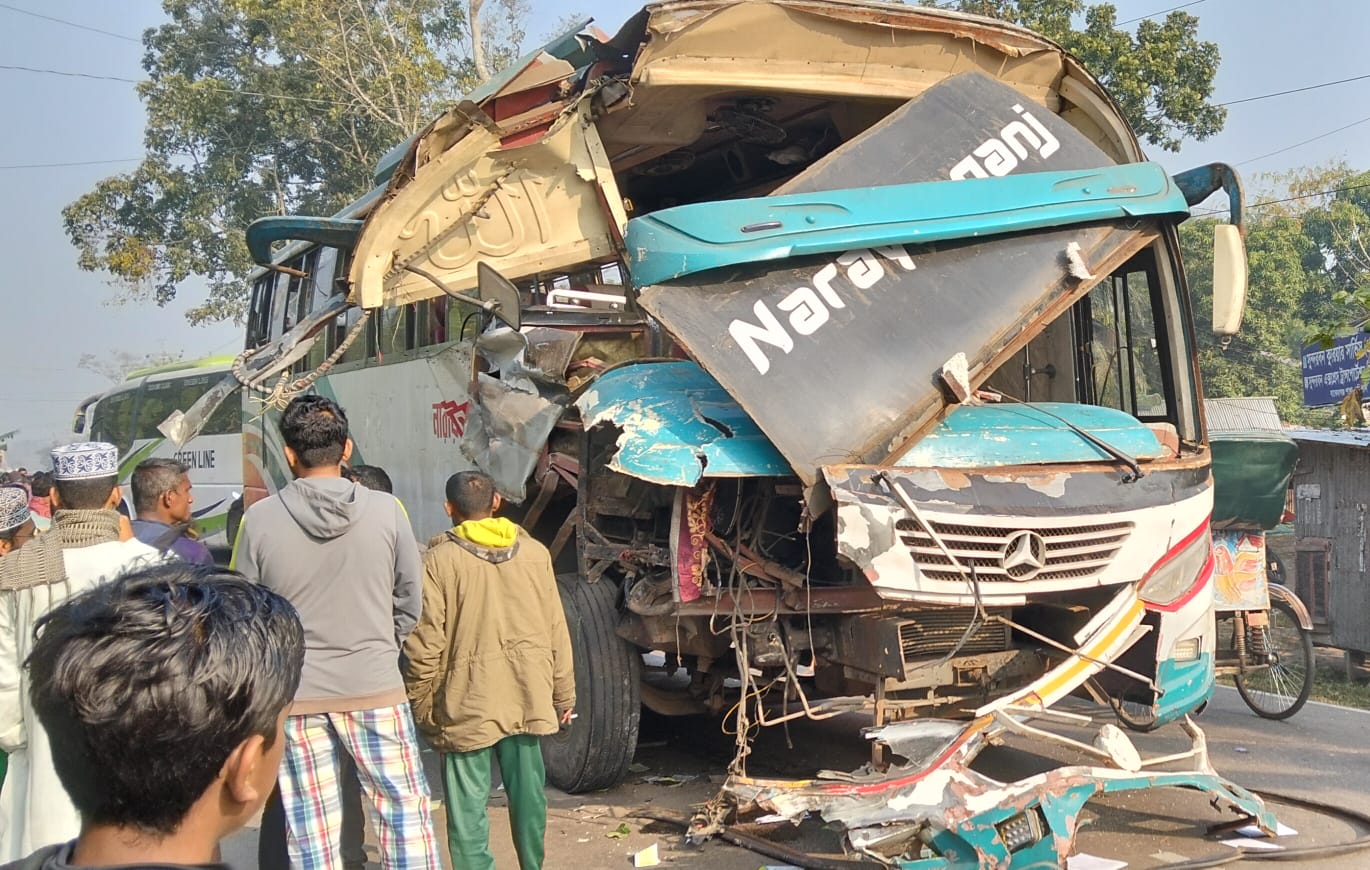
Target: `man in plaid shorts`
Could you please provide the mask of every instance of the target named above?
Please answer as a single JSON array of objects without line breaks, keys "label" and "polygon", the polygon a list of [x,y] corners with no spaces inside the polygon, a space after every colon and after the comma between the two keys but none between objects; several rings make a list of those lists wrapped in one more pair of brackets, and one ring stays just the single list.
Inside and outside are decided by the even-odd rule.
[{"label": "man in plaid shorts", "polygon": [[346,414],[336,403],[319,395],[294,398],[282,415],[280,431],[294,480],[277,495],[254,504],[246,513],[233,559],[238,570],[289,599],[299,613],[307,642],[300,686],[286,724],[287,745],[280,781],[291,866],[305,870],[340,870],[341,803],[336,756],[344,752],[355,760],[362,788],[374,808],[383,865],[388,870],[440,870],[441,864],[431,821],[429,793],[399,666],[400,649],[420,614],[422,570],[410,525],[395,497],[368,489],[341,477],[341,466],[352,454]]}]

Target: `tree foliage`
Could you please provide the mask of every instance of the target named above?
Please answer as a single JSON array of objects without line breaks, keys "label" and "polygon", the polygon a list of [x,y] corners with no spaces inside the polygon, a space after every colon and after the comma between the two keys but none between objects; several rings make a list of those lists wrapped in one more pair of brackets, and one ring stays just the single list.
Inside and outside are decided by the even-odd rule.
[{"label": "tree foliage", "polygon": [[242,278],[251,267],[241,231],[253,218],[272,213],[330,214],[372,186],[371,172],[381,155],[418,129],[442,105],[478,83],[472,42],[491,66],[500,67],[519,49],[526,0],[490,0],[472,29],[466,0],[163,0],[168,23],[144,33],[146,80],[138,88],[146,107],[145,160],[132,172],[108,178],[63,210],[64,225],[83,269],[110,273],[126,300],[171,301],[181,283],[195,274],[207,279],[210,297],[188,315],[194,323],[240,316],[244,302]]},{"label": "tree foliage", "polygon": [[1333,425],[1337,414],[1331,409],[1303,409],[1300,353],[1312,341],[1332,342],[1333,337],[1359,327],[1370,315],[1370,173],[1358,173],[1339,163],[1260,176],[1249,199],[1246,226],[1249,279],[1247,309],[1240,332],[1225,350],[1203,328],[1211,314],[1212,221],[1192,219],[1181,226],[1181,241],[1194,304],[1200,344],[1199,359],[1207,394],[1217,396],[1273,395],[1284,420],[1315,425]]},{"label": "tree foliage", "polygon": [[116,384],[123,383],[132,372],[140,369],[169,364],[182,361],[185,357],[182,352],[163,351],[139,354],[122,350],[118,350],[105,357],[88,353],[82,354],[77,363],[77,367],[97,374]]},{"label": "tree foliage", "polygon": [[[1198,39],[1198,17],[1182,11],[1172,11],[1162,20],[1144,19],[1138,23],[1134,34],[1118,26],[1116,7],[1108,3],[1087,4],[1084,0],[959,0],[960,11],[990,16],[1017,23],[1051,38],[1072,53],[1104,84],[1142,140],[1170,151],[1178,151],[1184,138],[1203,140],[1222,130],[1227,110],[1209,103],[1220,58],[1217,44]],[[922,0],[924,5],[948,5],[934,0]]]},{"label": "tree foliage", "polygon": [[1360,327],[1370,316],[1370,172],[1356,172],[1342,162],[1290,172],[1282,178],[1289,202],[1279,204],[1283,209],[1299,216],[1305,233],[1316,247],[1316,264],[1325,274],[1330,288],[1323,308],[1315,321],[1316,329],[1312,337],[1329,343],[1334,336]]}]

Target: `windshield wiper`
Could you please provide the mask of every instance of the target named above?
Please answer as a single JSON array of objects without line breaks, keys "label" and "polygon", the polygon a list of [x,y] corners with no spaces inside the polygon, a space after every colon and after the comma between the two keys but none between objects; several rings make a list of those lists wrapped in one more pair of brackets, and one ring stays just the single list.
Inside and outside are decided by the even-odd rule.
[{"label": "windshield wiper", "polygon": [[1033,403],[1019,400],[1011,401],[1057,420],[1089,443],[1127,467],[1128,472],[1123,474],[1122,483],[1132,483],[1146,475],[1136,458],[1067,419]]}]

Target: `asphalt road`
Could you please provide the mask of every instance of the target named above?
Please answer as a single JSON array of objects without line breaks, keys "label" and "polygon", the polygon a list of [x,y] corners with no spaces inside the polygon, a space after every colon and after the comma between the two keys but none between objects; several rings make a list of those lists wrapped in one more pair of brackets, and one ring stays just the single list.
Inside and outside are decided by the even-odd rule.
[{"label": "asphalt road", "polygon": [[[745,870],[781,863],[714,840],[698,848],[686,846],[673,826],[629,817],[633,809],[647,805],[684,813],[716,792],[734,745],[712,720],[652,720],[646,721],[633,772],[621,787],[596,794],[572,796],[550,789],[546,868],[632,868],[632,855],[655,846],[663,866]],[[1356,809],[1362,806],[1370,779],[1370,713],[1311,702],[1289,722],[1269,722],[1252,715],[1232,689],[1222,687],[1199,722],[1206,734],[1212,762],[1221,775],[1254,791],[1271,790]],[[1127,861],[1130,868],[1147,868],[1230,854],[1232,849],[1206,836],[1208,826],[1224,820],[1199,793],[1168,789],[1098,798],[1085,808],[1077,848],[1081,853]],[[760,776],[805,776],[820,768],[853,769],[868,758],[869,747],[859,734],[860,718],[846,717],[822,723],[794,723],[788,733],[771,728],[758,739],[748,765],[749,773]],[[1071,753],[1013,738],[1007,746],[987,749],[974,766],[1001,781],[1019,778],[1061,764],[1081,761]],[[1275,841],[1289,849],[1349,841],[1369,832],[1344,822],[1274,803],[1280,821],[1299,832]],[[797,828],[787,824],[766,827],[767,836],[801,850],[829,853],[839,850],[839,834],[814,819]],[[491,806],[491,840],[499,868],[515,868],[502,792],[495,790]],[[1174,752],[1189,745],[1178,729],[1168,728],[1152,735],[1131,735],[1142,754]],[[256,829],[251,827],[225,843],[225,858],[238,868],[255,868]],[[1370,867],[1370,852],[1333,859],[1280,862],[1280,867]],[[426,752],[431,783],[438,784],[436,756]],[[1111,720],[1097,709],[1074,704],[1073,711],[1100,713],[1098,722]],[[442,813],[440,805],[435,814],[441,837]],[[1076,732],[1088,743],[1090,731]]]}]

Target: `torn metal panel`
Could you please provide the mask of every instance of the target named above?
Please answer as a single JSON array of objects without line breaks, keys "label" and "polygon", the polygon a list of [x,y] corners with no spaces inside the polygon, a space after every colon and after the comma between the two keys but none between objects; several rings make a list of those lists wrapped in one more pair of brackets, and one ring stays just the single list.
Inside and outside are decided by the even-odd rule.
[{"label": "torn metal panel", "polygon": [[[527,483],[552,429],[566,411],[565,405],[540,394],[531,374],[544,374],[528,367],[524,357],[526,337],[507,329],[494,329],[478,338],[474,348],[499,375],[477,374],[473,383],[473,344],[452,344],[429,356],[429,366],[433,367],[433,383],[449,389],[456,385],[475,386],[469,393],[444,393],[444,405],[452,420],[443,422],[461,435],[460,450],[468,462],[492,477],[500,494],[513,501],[522,501]],[[434,416],[434,426],[441,425]]]},{"label": "torn metal panel", "polygon": [[476,395],[476,412],[462,442],[462,453],[474,464],[492,477],[499,491],[517,502],[521,502],[525,493],[525,483],[535,468],[544,444],[564,410],[562,406],[488,375],[479,374]]},{"label": "torn metal panel", "polygon": [[441,118],[413,143],[409,157],[401,163],[383,200],[370,213],[359,237],[349,276],[353,301],[362,307],[400,305],[441,294],[429,281],[404,267],[414,266],[435,276],[452,290],[468,290],[476,285],[476,261],[485,261],[513,280],[565,263],[588,262],[617,255],[620,228],[600,204],[619,198],[613,178],[599,170],[597,134],[588,116],[588,100],[567,112],[539,141],[513,148],[501,148],[499,128],[488,117],[478,124],[457,108]]},{"label": "torn metal panel", "polygon": [[1035,103],[1056,112],[1067,108],[1063,95],[1070,92],[1069,109],[1115,163],[1142,159],[1134,135],[1116,120],[1118,111],[1097,81],[1057,45],[1033,32],[999,20],[910,5],[802,0],[739,3],[728,0],[691,0],[653,5],[626,25],[610,44],[627,53],[638,52],[632,70],[635,108],[605,118],[606,139],[614,145],[653,144],[668,148],[692,143],[708,123],[709,104],[701,95],[764,92],[831,95],[844,101],[907,100],[955,73],[978,69],[1005,81]]},{"label": "torn metal panel", "polygon": [[[845,826],[851,847],[874,858],[906,867],[961,868],[1059,864],[1072,852],[1079,814],[1086,802],[1099,794],[1167,787],[1191,788],[1211,794],[1214,804],[1254,821],[1263,831],[1274,832],[1277,820],[1258,797],[1218,776],[1210,761],[1203,733],[1188,719],[1182,724],[1192,743],[1188,752],[1159,758],[1142,758],[1125,734],[1110,724],[1103,726],[1092,745],[1025,724],[1034,714],[1014,710],[982,717],[970,723],[921,720],[871,730],[868,736],[905,761],[882,772],[867,766],[851,773],[820,772],[817,779],[796,782],[729,777],[722,794],[743,809],[760,808],[797,821],[809,812]],[[1066,766],[1010,783],[997,781],[969,767],[981,750],[1011,732],[1070,747],[1096,763]]]},{"label": "torn metal panel", "polygon": [[577,402],[587,429],[606,422],[621,429],[617,452],[608,465],[614,470],[663,485],[694,486],[702,477],[781,476],[792,474],[789,465],[754,423],[715,381],[691,361],[673,361],[629,364],[602,374]]},{"label": "torn metal panel", "polygon": [[[808,485],[818,482],[821,466],[844,463],[880,464],[900,455],[935,418],[944,401],[933,379],[945,361],[964,352],[975,385],[1090,287],[1151,240],[1156,230],[1145,222],[1049,230],[913,250],[897,246],[726,268],[644,288],[640,303],[738,400]],[[1105,166],[1109,159],[1061,119],[1043,112],[1038,133],[1023,120],[1020,94],[981,76],[956,76],[841,147],[785,187],[794,192],[1008,173],[1022,164],[1028,171]],[[999,140],[1015,124],[1032,133],[1032,147],[1013,148]],[[1073,275],[1068,250],[1075,250],[1093,278]],[[912,139],[928,147],[906,148]]]}]

